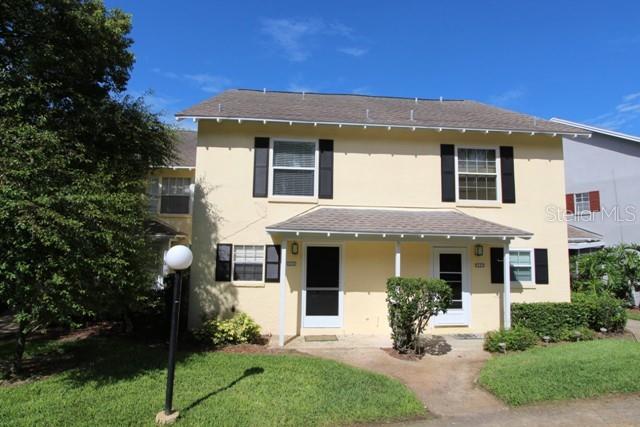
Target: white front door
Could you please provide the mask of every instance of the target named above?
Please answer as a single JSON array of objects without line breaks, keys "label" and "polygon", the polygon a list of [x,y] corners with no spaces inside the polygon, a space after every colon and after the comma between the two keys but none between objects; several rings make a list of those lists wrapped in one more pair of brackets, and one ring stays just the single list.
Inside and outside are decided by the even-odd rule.
[{"label": "white front door", "polygon": [[469,269],[467,263],[466,249],[462,248],[434,248],[433,253],[433,267],[434,277],[439,278],[447,282],[452,289],[453,296],[451,305],[445,314],[440,314],[433,319],[434,325],[468,325],[470,317],[470,286]]},{"label": "white front door", "polygon": [[305,247],[305,256],[303,274],[302,305],[303,315],[303,327],[342,327],[343,288],[342,279],[341,247],[334,245],[310,245]]}]

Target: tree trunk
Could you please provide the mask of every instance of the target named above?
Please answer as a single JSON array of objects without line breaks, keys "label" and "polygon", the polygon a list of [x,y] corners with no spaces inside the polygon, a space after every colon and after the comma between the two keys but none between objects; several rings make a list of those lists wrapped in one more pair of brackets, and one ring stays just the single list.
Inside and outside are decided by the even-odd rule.
[{"label": "tree trunk", "polygon": [[27,335],[24,324],[20,321],[18,330],[16,333],[16,345],[14,359],[11,371],[12,371],[12,374],[17,375],[22,372],[22,364],[24,353],[26,346]]}]

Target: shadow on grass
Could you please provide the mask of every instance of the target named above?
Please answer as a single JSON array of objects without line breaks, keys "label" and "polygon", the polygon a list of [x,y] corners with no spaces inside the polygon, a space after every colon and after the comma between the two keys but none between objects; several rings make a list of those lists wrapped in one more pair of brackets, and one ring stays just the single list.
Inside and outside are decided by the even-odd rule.
[{"label": "shadow on grass", "polygon": [[[93,382],[99,387],[146,373],[156,371],[166,370],[168,361],[168,346],[163,343],[149,344],[141,344],[133,339],[121,337],[112,337],[108,338],[96,338],[87,340],[73,350],[79,369],[70,370],[66,378],[75,385],[79,385],[89,382]],[[179,363],[189,358],[195,352],[179,350],[176,356],[176,362]]]},{"label": "shadow on grass", "polygon": [[245,378],[255,375],[261,374],[264,372],[264,368],[260,367],[253,367],[245,370],[242,376],[239,377],[227,385],[223,387],[217,389],[201,397],[190,404],[183,409],[180,410],[183,412],[187,412],[212,397],[231,388]]}]

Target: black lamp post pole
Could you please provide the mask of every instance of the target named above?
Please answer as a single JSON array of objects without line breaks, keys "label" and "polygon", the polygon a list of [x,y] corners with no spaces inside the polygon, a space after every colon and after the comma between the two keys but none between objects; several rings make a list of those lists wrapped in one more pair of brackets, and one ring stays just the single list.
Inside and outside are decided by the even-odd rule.
[{"label": "black lamp post pole", "polygon": [[170,415],[172,411],[173,388],[175,367],[175,359],[177,343],[180,306],[181,292],[181,281],[182,283],[181,271],[176,271],[175,274],[173,296],[173,302],[171,324],[170,341],[168,365],[167,381],[165,403],[164,411],[166,415]]}]

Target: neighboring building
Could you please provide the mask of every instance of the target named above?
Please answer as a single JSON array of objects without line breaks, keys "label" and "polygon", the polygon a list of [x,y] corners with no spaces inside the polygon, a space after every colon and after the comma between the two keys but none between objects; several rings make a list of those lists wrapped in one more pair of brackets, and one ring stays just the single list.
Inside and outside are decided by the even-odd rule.
[{"label": "neighboring building", "polygon": [[149,211],[152,215],[153,219],[148,222],[148,232],[152,236],[157,256],[158,284],[162,285],[164,273],[164,254],[172,246],[176,244],[191,245],[191,237],[194,181],[195,175],[197,133],[193,131],[177,131],[176,160],[164,168],[156,168],[149,176],[147,191],[149,199]]},{"label": "neighboring building", "polygon": [[571,255],[576,255],[596,251],[604,247],[603,236],[589,231],[571,224],[568,224],[568,231],[569,253]]},{"label": "neighboring building", "polygon": [[190,325],[195,327],[205,315],[226,315],[239,309],[251,315],[267,333],[279,334],[283,346],[284,336],[318,334],[388,334],[386,280],[394,275],[443,278],[452,286],[453,306],[429,325],[436,333],[481,332],[510,325],[510,301],[568,301],[570,296],[566,223],[546,219],[545,206],[564,206],[562,134],[589,134],[585,131],[470,101],[413,99],[369,96],[228,90],[177,115],[199,121],[193,232],[193,256]]},{"label": "neighboring building", "polygon": [[[580,128],[593,134],[590,138],[567,136],[563,138],[566,175],[566,201],[569,223],[590,232],[602,236],[602,242],[589,242],[594,246],[610,246],[622,243],[640,243],[640,137],[625,134],[582,124],[554,118],[550,121]],[[585,249],[585,242],[570,243],[570,249]]]}]

